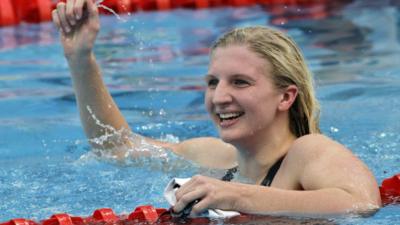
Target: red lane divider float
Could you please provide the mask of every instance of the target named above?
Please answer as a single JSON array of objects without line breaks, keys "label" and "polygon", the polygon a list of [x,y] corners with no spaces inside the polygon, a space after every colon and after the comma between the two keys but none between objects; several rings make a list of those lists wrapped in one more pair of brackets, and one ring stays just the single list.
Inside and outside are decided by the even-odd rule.
[{"label": "red lane divider float", "polygon": [[30,23],[39,23],[43,21],[47,21],[51,20],[51,12],[53,8],[53,4],[51,0],[12,0],[13,2],[14,13],[19,20],[22,21]]},{"label": "red lane divider float", "polygon": [[8,222],[4,223],[1,223],[1,225],[37,225],[37,223],[31,220],[24,219],[20,218],[16,218],[18,219],[13,219]]},{"label": "red lane divider float", "polygon": [[12,0],[0,0],[0,26],[4,26],[15,25],[19,23],[19,21],[14,12],[13,7]]},{"label": "red lane divider float", "polygon": [[[322,0],[104,0],[101,4],[121,14],[138,11],[167,10],[178,8],[184,8],[199,9],[212,7],[233,6],[231,7],[247,6],[257,4],[262,4],[267,6],[274,5],[307,5],[320,4]],[[62,1],[64,2],[67,0],[0,0],[0,27],[5,26],[17,25],[21,22],[34,23],[46,22],[51,20],[51,12],[55,7],[57,3]],[[99,13],[109,14],[109,12],[101,8]]]},{"label": "red lane divider float", "polygon": [[383,205],[394,204],[400,204],[400,174],[397,174],[390,178],[383,180],[382,184],[380,187],[380,191],[382,202]]},{"label": "red lane divider float", "polygon": [[103,225],[107,224],[112,225],[121,224],[154,223],[158,220],[161,214],[168,210],[162,209],[157,209],[149,205],[147,206],[140,206],[135,209],[129,216],[124,215],[118,216],[114,213],[112,209],[108,208],[96,209],[91,217],[83,217],[71,216],[67,214],[54,214],[49,218],[38,222],[31,220],[21,218],[13,219],[9,221],[4,223],[0,223],[0,225]]}]

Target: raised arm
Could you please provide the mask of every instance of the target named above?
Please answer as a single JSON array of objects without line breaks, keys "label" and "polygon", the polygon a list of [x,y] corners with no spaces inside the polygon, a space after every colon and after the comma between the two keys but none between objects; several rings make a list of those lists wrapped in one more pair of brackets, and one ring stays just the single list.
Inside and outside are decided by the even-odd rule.
[{"label": "raised arm", "polygon": [[[141,144],[141,140],[134,140],[130,138],[132,133],[130,128],[119,109],[113,100],[103,81],[101,71],[93,52],[93,48],[95,40],[100,28],[99,15],[97,7],[93,0],[67,0],[67,3],[60,2],[52,14],[55,25],[60,30],[61,40],[71,73],[74,88],[81,119],[86,135],[89,139],[91,144],[94,148],[108,151],[119,159],[125,159],[127,149],[133,150]],[[200,138],[187,140],[177,144],[163,142],[148,138],[145,138],[147,143],[170,149],[175,153],[201,165],[209,167],[228,168],[235,164],[235,150],[232,146],[214,138]],[[141,151],[130,156],[141,156],[147,152]],[[214,155],[213,160],[209,160],[210,154]]]},{"label": "raised arm", "polygon": [[130,133],[130,129],[122,114],[114,102],[103,81],[100,68],[97,63],[93,50],[94,43],[100,27],[98,10],[96,5],[93,0],[69,0],[65,3],[61,2],[57,4],[57,9],[54,10],[52,14],[55,25],[60,30],[61,40],[64,49],[64,53],[69,65],[81,119],[87,137],[91,140],[97,140],[95,138],[111,136],[102,140],[104,141],[91,141],[92,146],[98,149],[111,149],[117,146],[122,146],[130,144],[125,138],[112,138],[113,133],[115,136],[119,132],[126,134]]}]

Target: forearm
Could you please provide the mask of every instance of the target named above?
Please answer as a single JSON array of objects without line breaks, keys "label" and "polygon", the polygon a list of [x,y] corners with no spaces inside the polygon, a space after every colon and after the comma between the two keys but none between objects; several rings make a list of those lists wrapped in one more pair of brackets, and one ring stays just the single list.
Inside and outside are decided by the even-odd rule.
[{"label": "forearm", "polygon": [[235,201],[235,210],[245,213],[257,214],[274,213],[318,214],[343,214],[353,212],[363,212],[378,208],[378,207],[356,198],[349,193],[339,188],[331,188],[309,191],[286,190],[274,188],[249,185],[244,185],[240,188],[241,190]]},{"label": "forearm", "polygon": [[109,149],[119,145],[128,144],[127,137],[118,137],[117,139],[112,136],[119,135],[115,132],[125,131],[124,135],[130,132],[129,126],[109,93],[103,81],[100,69],[96,61],[94,54],[91,53],[86,56],[78,57],[67,57],[70,68],[78,106],[82,123],[86,134],[89,139],[104,137],[111,135],[109,138],[105,138],[103,143],[99,142],[90,142],[96,148],[105,149]]}]

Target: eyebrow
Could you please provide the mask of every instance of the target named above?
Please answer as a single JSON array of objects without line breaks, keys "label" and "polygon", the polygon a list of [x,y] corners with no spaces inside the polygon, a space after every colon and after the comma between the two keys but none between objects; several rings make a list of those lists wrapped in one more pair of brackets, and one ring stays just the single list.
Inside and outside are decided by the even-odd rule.
[{"label": "eyebrow", "polygon": [[[233,74],[229,76],[231,77],[229,78],[238,79],[236,78],[247,79],[252,81],[256,81],[255,79],[250,76],[243,74]],[[218,76],[213,74],[207,74],[205,75],[204,76],[204,80],[215,78],[219,77]]]},{"label": "eyebrow", "polygon": [[230,77],[233,79],[242,79],[246,80],[250,82],[256,82],[256,78],[255,80],[253,77],[243,74],[234,74]]},{"label": "eyebrow", "polygon": [[204,76],[204,80],[205,80],[217,77],[216,75],[211,74],[207,74],[205,75]]}]

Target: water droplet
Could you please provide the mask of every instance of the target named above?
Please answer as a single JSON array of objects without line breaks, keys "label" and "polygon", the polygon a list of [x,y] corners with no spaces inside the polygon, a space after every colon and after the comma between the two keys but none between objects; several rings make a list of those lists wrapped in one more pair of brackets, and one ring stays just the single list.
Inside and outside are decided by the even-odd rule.
[{"label": "water droplet", "polygon": [[45,140],[42,140],[42,144],[44,148],[45,147],[46,149],[47,145],[47,144]]},{"label": "water droplet", "polygon": [[159,112],[160,117],[161,116],[165,116],[166,115],[166,111],[163,109],[162,108]]},{"label": "water droplet", "polygon": [[330,130],[332,133],[336,133],[340,130],[338,128],[334,127],[330,127]]}]

